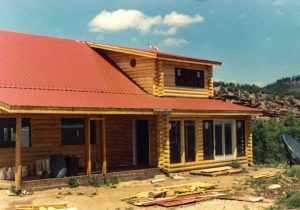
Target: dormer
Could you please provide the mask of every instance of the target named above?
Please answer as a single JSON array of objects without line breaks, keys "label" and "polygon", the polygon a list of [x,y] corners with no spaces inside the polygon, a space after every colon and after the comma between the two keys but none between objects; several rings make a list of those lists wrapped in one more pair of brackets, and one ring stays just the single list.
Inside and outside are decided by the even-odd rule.
[{"label": "dormer", "polygon": [[143,89],[150,94],[157,96],[176,97],[205,98],[212,98],[214,94],[213,89],[213,81],[212,77],[213,73],[213,66],[220,66],[222,62],[194,58],[172,54],[151,50],[145,50],[130,48],[109,45],[90,42],[86,43],[98,52],[105,56],[115,64],[132,80]]}]

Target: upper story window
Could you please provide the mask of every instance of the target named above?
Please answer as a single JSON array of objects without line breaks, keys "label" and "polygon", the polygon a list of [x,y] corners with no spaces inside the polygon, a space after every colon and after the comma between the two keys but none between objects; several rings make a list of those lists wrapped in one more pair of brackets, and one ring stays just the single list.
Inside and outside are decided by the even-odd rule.
[{"label": "upper story window", "polygon": [[205,88],[204,87],[204,72],[203,70],[199,70],[180,68],[175,68],[175,82],[176,86],[189,87]]}]

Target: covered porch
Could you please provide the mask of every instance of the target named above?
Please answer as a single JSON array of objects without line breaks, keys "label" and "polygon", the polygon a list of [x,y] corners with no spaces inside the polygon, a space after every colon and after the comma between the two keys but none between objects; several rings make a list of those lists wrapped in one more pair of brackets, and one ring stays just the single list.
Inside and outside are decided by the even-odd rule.
[{"label": "covered porch", "polygon": [[[17,189],[28,188],[36,188],[44,186],[66,185],[67,181],[71,176],[75,176],[85,184],[91,176],[98,176],[99,178],[116,176],[122,179],[141,177],[147,177],[159,173],[157,166],[157,136],[156,115],[146,115],[126,114],[120,115],[112,114],[108,115],[90,114],[86,115],[50,114],[2,114],[0,119],[2,140],[0,150],[0,169],[10,171],[11,174],[6,177],[2,177],[0,181],[0,187],[10,187],[11,184],[15,185]],[[71,173],[67,172],[65,176],[59,178],[55,177],[51,174],[51,157],[57,155],[71,157],[78,161],[75,172]],[[42,176],[42,172],[49,173]]]}]

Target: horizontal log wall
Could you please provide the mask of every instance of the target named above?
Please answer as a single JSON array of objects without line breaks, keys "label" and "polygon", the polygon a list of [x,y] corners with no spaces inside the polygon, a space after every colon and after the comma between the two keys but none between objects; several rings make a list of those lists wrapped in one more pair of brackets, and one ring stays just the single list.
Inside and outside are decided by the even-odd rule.
[{"label": "horizontal log wall", "polygon": [[[125,74],[126,74],[142,88],[146,91],[151,94],[153,93],[154,80],[155,76],[155,69],[156,67],[155,60],[150,58],[146,58],[141,56],[131,55],[128,54],[109,51],[104,51],[107,56],[119,67],[123,70]],[[136,62],[136,66],[134,67],[133,68],[130,64],[130,60],[135,58]]]},{"label": "horizontal log wall", "polygon": [[[163,62],[162,65],[162,70],[164,77],[164,96],[185,97],[186,97],[208,98],[213,96],[212,75],[212,67],[210,66],[199,65],[191,64],[187,64],[172,62]],[[204,88],[180,87],[176,87],[175,84],[175,68],[187,68],[199,70],[204,70]]]},{"label": "horizontal log wall", "polygon": [[[61,130],[60,126],[61,120],[61,116],[43,115],[38,116],[29,116],[31,119],[31,146],[27,148],[22,148],[22,165],[26,165],[35,168],[36,160],[48,158],[50,154],[76,155],[80,157],[80,164],[83,168],[85,165],[85,145],[61,145]],[[107,154],[108,166],[113,165],[132,165],[133,157],[132,149],[133,147],[133,121],[136,119],[149,119],[150,135],[150,166],[157,166],[157,161],[156,120],[155,116],[146,117],[132,116],[118,116],[110,115],[106,117]],[[12,167],[15,163],[15,148],[0,148],[0,167]],[[92,166],[97,161],[99,165],[101,162],[101,153],[102,149],[101,144],[101,123],[97,123],[98,130],[96,144],[91,145],[92,153]],[[63,116],[67,118],[71,116]]]}]

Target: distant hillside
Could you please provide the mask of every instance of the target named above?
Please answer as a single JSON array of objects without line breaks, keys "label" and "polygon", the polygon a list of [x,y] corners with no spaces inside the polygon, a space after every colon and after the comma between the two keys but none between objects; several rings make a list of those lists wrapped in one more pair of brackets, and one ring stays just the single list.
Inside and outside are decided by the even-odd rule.
[{"label": "distant hillside", "polygon": [[268,85],[262,88],[264,93],[281,96],[291,95],[292,96],[299,100],[300,100],[300,76],[294,76],[292,77],[288,77],[280,79],[275,82]]},{"label": "distant hillside", "polygon": [[300,76],[289,77],[280,79],[275,82],[265,86],[266,87],[260,87],[256,85],[242,84],[234,83],[218,82],[214,82],[215,98],[220,100],[227,101],[237,104],[260,109],[263,111],[263,116],[270,117],[282,117],[288,115],[293,115],[300,118]]}]

